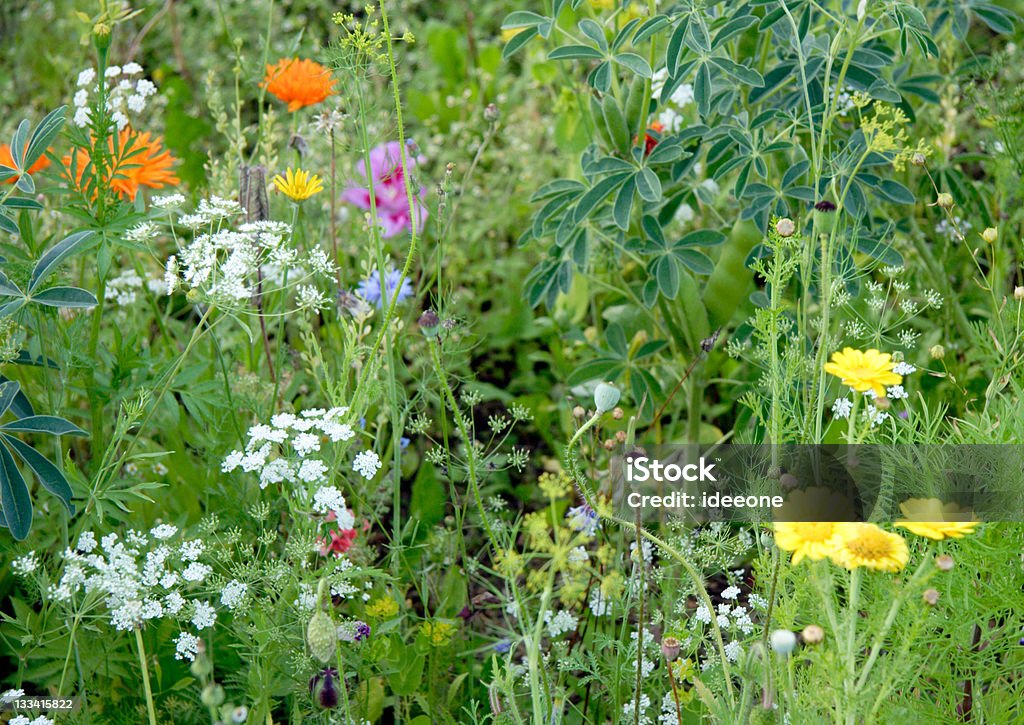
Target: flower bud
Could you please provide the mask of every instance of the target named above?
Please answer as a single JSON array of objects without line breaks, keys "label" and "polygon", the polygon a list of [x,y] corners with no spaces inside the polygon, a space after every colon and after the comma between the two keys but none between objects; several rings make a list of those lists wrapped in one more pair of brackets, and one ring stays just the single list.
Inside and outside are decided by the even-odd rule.
[{"label": "flower bud", "polygon": [[926,165],[927,158],[925,154],[920,152],[915,152],[911,159],[911,163],[915,166],[920,167]]},{"label": "flower bud", "polygon": [[581,406],[576,405],[573,409],[572,414],[574,418],[581,419],[585,417],[586,413],[585,409]]},{"label": "flower bud", "polygon": [[811,624],[804,628],[801,634],[804,643],[812,645],[821,643],[824,638],[824,632],[823,628],[815,624]]},{"label": "flower bud", "polygon": [[1024,286],[1015,286],[1013,296],[1016,301],[1020,301],[1024,300]]},{"label": "flower bud", "polygon": [[339,700],[339,694],[336,686],[337,670],[330,667],[326,667],[318,674],[311,679],[309,685],[309,690],[318,706],[324,709],[332,709],[338,706]]},{"label": "flower bud", "polygon": [[622,444],[626,442],[627,438],[627,433],[621,430],[616,432],[615,437],[615,442]]},{"label": "flower bud", "polygon": [[779,655],[784,657],[789,655],[795,649],[797,642],[797,637],[792,631],[780,629],[771,632],[770,637],[770,643],[773,650]]},{"label": "flower bud", "polygon": [[620,391],[612,385],[603,381],[596,386],[594,393],[594,401],[598,413],[604,413],[614,408],[620,399]]},{"label": "flower bud", "polygon": [[891,406],[891,402],[888,397],[884,396],[876,396],[873,401],[875,407],[880,410],[888,410]]},{"label": "flower bud", "polygon": [[837,214],[835,213],[837,208],[835,204],[827,200],[823,200],[815,204],[813,214],[812,212],[814,230],[816,234],[831,234],[835,226],[836,222]]},{"label": "flower bud", "polygon": [[945,209],[953,208],[954,200],[951,194],[947,192],[943,192],[938,194],[935,204]]},{"label": "flower bud", "polygon": [[485,107],[483,114],[485,120],[489,123],[493,123],[500,119],[500,111],[495,104],[491,103]]},{"label": "flower bud", "polygon": [[779,236],[786,238],[791,237],[795,232],[795,224],[790,218],[780,218],[775,225],[775,230]]},{"label": "flower bud", "polygon": [[248,718],[248,708],[243,705],[233,709],[230,716],[231,722],[240,725],[246,722]]},{"label": "flower bud", "polygon": [[436,336],[440,320],[437,314],[431,309],[427,309],[420,317],[417,323],[425,336],[431,338]]},{"label": "flower bud", "polygon": [[676,637],[663,637],[661,645],[661,650],[663,655],[667,661],[671,662],[677,659],[680,653],[681,643]]},{"label": "flower bud", "polygon": [[605,449],[610,451],[614,449],[616,441],[613,439],[607,439],[603,442],[603,446]]},{"label": "flower bud", "polygon": [[314,658],[324,663],[329,662],[335,655],[337,639],[337,630],[332,621],[330,616],[319,607],[308,623],[306,637],[310,651]]},{"label": "flower bud", "polygon": [[210,682],[203,690],[201,694],[201,701],[204,706],[208,708],[214,708],[218,707],[224,702],[225,694],[223,687],[219,684],[215,682]]},{"label": "flower bud", "polygon": [[197,649],[197,654],[190,666],[190,671],[195,678],[199,679],[203,679],[209,675],[212,671],[213,665],[205,651],[205,643],[200,639]]},{"label": "flower bud", "polygon": [[931,587],[923,592],[922,597],[923,601],[930,606],[935,606],[940,598],[940,593]]},{"label": "flower bud", "polygon": [[780,486],[787,491],[795,489],[799,484],[798,478],[791,473],[788,472],[781,475],[779,479]]},{"label": "flower bud", "polygon": [[994,227],[987,227],[981,234],[982,238],[988,243],[992,244],[996,242],[998,238],[998,230]]},{"label": "flower bud", "polygon": [[929,349],[929,353],[932,359],[938,360],[943,358],[945,355],[945,350],[942,345],[936,344]]},{"label": "flower bud", "polygon": [[936,565],[939,570],[948,572],[953,569],[955,563],[953,559],[950,555],[944,554],[936,557]]},{"label": "flower bud", "polygon": [[621,420],[624,416],[624,410],[620,407],[615,407],[612,412],[613,418],[616,420]]}]

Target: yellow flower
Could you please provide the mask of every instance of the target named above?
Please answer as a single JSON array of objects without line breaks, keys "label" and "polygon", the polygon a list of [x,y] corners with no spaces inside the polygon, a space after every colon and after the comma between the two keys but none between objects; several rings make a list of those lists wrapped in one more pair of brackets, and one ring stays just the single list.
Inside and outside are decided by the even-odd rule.
[{"label": "yellow flower", "polygon": [[553,500],[558,499],[570,493],[573,489],[572,482],[568,475],[563,472],[557,473],[543,472],[538,479],[538,484],[542,492],[549,498]]},{"label": "yellow flower", "polygon": [[592,8],[599,10],[610,10],[614,8],[616,4],[616,0],[589,0],[589,3]]},{"label": "yellow flower", "polygon": [[904,568],[907,563],[909,555],[905,540],[897,534],[888,532],[871,523],[839,523],[837,527],[838,540],[831,557],[836,563],[848,569],[862,567],[891,572],[897,572]]},{"label": "yellow flower", "polygon": [[895,525],[906,529],[914,534],[936,540],[947,538],[960,538],[966,534],[972,534],[978,523],[970,510],[962,510],[954,503],[944,504],[937,498],[920,499],[912,498],[900,504],[900,511],[908,518],[896,520]]},{"label": "yellow flower", "polygon": [[391,598],[387,596],[382,596],[367,605],[366,609],[366,613],[370,616],[382,619],[389,619],[398,613],[398,604]]},{"label": "yellow flower", "polygon": [[833,353],[831,362],[825,364],[824,368],[825,372],[840,378],[843,384],[849,386],[860,393],[872,389],[878,397],[884,397],[886,393],[885,386],[899,385],[902,381],[902,375],[892,372],[894,365],[890,354],[873,349],[862,351],[847,347],[843,351]]},{"label": "yellow flower", "polygon": [[294,170],[290,168],[286,170],[286,178],[279,174],[272,179],[276,188],[294,201],[299,202],[307,199],[323,190],[323,186],[320,177],[316,175],[311,176],[309,172],[298,169]]},{"label": "yellow flower", "polygon": [[793,552],[792,561],[794,565],[806,558],[817,561],[831,555],[837,543],[837,527],[840,525],[832,522],[779,522],[774,524],[775,538],[776,545],[783,550]]},{"label": "yellow flower", "polygon": [[421,631],[424,637],[429,644],[435,647],[439,647],[447,645],[450,641],[455,629],[454,625],[450,622],[440,621],[428,622],[421,624]]}]

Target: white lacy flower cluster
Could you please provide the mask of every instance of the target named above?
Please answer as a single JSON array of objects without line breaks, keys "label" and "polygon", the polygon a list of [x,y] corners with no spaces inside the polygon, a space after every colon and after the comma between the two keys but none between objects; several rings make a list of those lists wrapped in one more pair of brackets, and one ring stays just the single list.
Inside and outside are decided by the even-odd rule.
[{"label": "white lacy flower cluster", "polygon": [[151,277],[144,279],[134,270],[127,270],[108,281],[105,293],[105,300],[114,302],[117,306],[124,307],[130,306],[135,303],[139,292],[146,286],[152,294],[160,294],[164,291],[163,280]]},{"label": "white lacy flower cluster", "polygon": [[[181,288],[221,307],[252,310],[248,303],[259,292],[266,295],[292,288],[296,288],[298,309],[323,309],[330,301],[312,282],[318,279],[330,279],[335,272],[335,266],[323,249],[316,246],[301,254],[292,244],[291,227],[286,223],[268,220],[242,224],[233,229],[232,221],[244,211],[237,202],[214,196],[200,201],[195,213],[178,213],[177,224],[196,231],[191,241],[179,240],[179,252],[167,260],[164,278],[167,295]],[[128,234],[151,237],[155,232],[153,222],[145,222]],[[167,209],[180,203],[178,198],[168,196],[168,202],[154,201],[158,208]]]},{"label": "white lacy flower cluster", "polygon": [[662,68],[655,72],[652,78],[652,97],[659,102],[660,107],[657,119],[663,126],[663,133],[669,134],[678,132],[684,124],[685,119],[679,111],[694,102],[694,92],[691,84],[684,83],[675,88],[667,102],[661,105],[661,96],[669,77],[667,68]]},{"label": "white lacy flower cluster", "polygon": [[[121,66],[111,66],[105,69],[104,80],[106,87],[106,107],[112,121],[119,132],[130,124],[130,116],[139,114],[146,108],[147,100],[158,92],[154,82],[142,77],[143,67],[137,63],[132,62]],[[99,93],[99,86],[96,82],[98,72],[93,68],[88,68],[79,73],[77,81],[78,88],[72,100],[76,110],[71,122],[82,129],[90,124],[92,112],[91,95]]]},{"label": "white lacy flower cluster", "polygon": [[152,528],[148,534],[130,529],[122,539],[115,533],[106,534],[98,542],[93,532],[82,532],[75,547],[63,551],[63,571],[57,583],[50,586],[48,596],[58,602],[67,602],[81,591],[103,595],[112,625],[119,630],[128,630],[143,625],[146,621],[168,617],[181,618],[190,617],[195,625],[201,628],[211,626],[216,617],[209,603],[191,598],[190,593],[205,582],[212,572],[211,565],[199,561],[206,548],[201,540],[180,540],[177,526],[163,524]]},{"label": "white lacy flower cluster", "polygon": [[[334,443],[350,441],[356,434],[351,425],[343,421],[348,411],[348,407],[336,407],[328,410],[320,408],[301,411],[298,415],[283,413],[273,416],[269,424],[258,424],[249,428],[246,449],[232,451],[222,463],[222,471],[228,473],[239,469],[246,473],[258,473],[260,488],[283,482],[318,485],[313,494],[313,510],[319,513],[334,513],[338,518],[340,529],[352,528],[354,521],[341,492],[333,486],[327,485],[328,467],[320,455],[322,445],[328,442]],[[367,450],[356,454],[351,469],[369,481],[383,465],[375,452]]]}]

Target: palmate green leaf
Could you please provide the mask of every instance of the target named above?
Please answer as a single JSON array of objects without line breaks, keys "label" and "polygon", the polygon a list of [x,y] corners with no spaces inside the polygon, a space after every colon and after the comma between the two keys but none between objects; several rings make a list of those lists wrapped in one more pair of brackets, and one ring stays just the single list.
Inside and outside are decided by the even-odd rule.
[{"label": "palmate green leaf", "polygon": [[614,56],[614,61],[620,65],[630,70],[637,75],[643,78],[648,79],[653,76],[653,71],[647,61],[640,56],[634,53],[626,52]]},{"label": "palmate green leaf", "polygon": [[[15,393],[11,402],[9,408],[18,418],[22,418],[36,415],[31,403],[19,386],[19,390]],[[5,383],[10,379],[0,374],[0,381]]]},{"label": "palmate green leaf", "polygon": [[598,182],[585,194],[581,198],[576,207],[573,217],[575,223],[580,223],[591,215],[599,203],[605,199],[633,175],[628,172],[611,175]]},{"label": "palmate green leaf", "polygon": [[21,121],[13,134],[10,145],[10,152],[15,165],[19,172],[23,172],[27,167],[24,161],[27,145],[29,138],[30,123],[27,119]]},{"label": "palmate green leaf", "polygon": [[716,246],[721,244],[727,239],[726,235],[719,231],[710,229],[702,229],[688,233],[681,238],[674,246],[682,248],[689,247],[703,247]]},{"label": "palmate green leaf", "polygon": [[608,49],[608,45],[604,30],[600,24],[589,18],[585,18],[579,22],[578,26],[581,32],[595,42],[602,53],[607,53]]},{"label": "palmate green leaf", "polygon": [[656,203],[662,198],[662,185],[657,175],[651,169],[644,167],[636,174],[636,180],[637,190],[642,199],[651,203]]},{"label": "palmate green leaf", "polygon": [[13,458],[5,446],[0,445],[0,504],[5,522],[15,540],[21,541],[27,537],[31,528],[33,508],[27,485]]},{"label": "palmate green leaf", "polygon": [[27,172],[23,172],[18,178],[16,184],[17,188],[23,193],[28,194],[35,194],[35,184],[31,175]]},{"label": "palmate green leaf", "polygon": [[0,384],[0,416],[7,412],[11,407],[20,391],[20,384],[14,381],[7,380]]},{"label": "palmate green leaf", "polygon": [[696,274],[706,276],[711,274],[714,270],[714,264],[709,257],[703,253],[695,249],[689,248],[677,248],[673,254],[676,259]]},{"label": "palmate green leaf", "polygon": [[670,300],[674,300],[678,294],[680,283],[680,272],[677,261],[670,255],[663,255],[654,261],[648,271],[657,282],[658,288],[661,294]]},{"label": "palmate green leaf", "polygon": [[669,18],[664,15],[657,15],[644,22],[637,30],[632,39],[632,45],[638,46],[655,34],[667,27],[670,23]]},{"label": "palmate green leaf", "polygon": [[45,152],[62,127],[65,121],[66,106],[61,106],[48,114],[39,124],[33,132],[25,153],[24,168],[30,168]]},{"label": "palmate green leaf", "polygon": [[60,308],[88,308],[97,305],[97,299],[93,294],[83,289],[75,287],[58,286],[47,289],[31,297],[32,301],[48,306]]},{"label": "palmate green leaf", "polygon": [[14,283],[10,281],[4,273],[0,271],[0,295],[23,297],[24,293]]},{"label": "palmate green leaf", "polygon": [[45,433],[58,436],[67,435],[87,436],[86,432],[67,420],[56,416],[44,415],[37,415],[19,419],[0,426],[0,431],[11,432]]},{"label": "palmate green leaf", "polygon": [[60,499],[70,515],[74,515],[75,508],[71,501],[73,495],[69,484],[61,471],[54,464],[33,448],[16,438],[3,433],[3,438],[14,450],[23,461],[30,467],[45,489]]},{"label": "palmate green leaf", "polygon": [[697,65],[694,86],[694,97],[698,104],[698,111],[702,119],[706,119],[710,111],[711,96],[713,89],[710,71],[707,63],[702,62]]},{"label": "palmate green leaf", "polygon": [[17,298],[0,306],[0,318],[6,317],[12,315],[23,307],[26,302],[26,298]]},{"label": "palmate green leaf", "polygon": [[34,292],[45,279],[65,258],[82,250],[84,246],[93,238],[94,232],[90,230],[86,230],[73,233],[56,244],[40,257],[31,274],[29,285],[29,293]]},{"label": "palmate green leaf", "polygon": [[628,230],[634,199],[634,193],[636,189],[636,182],[635,177],[629,179],[622,187],[619,191],[614,202],[612,216],[617,227],[623,231]]},{"label": "palmate green leaf", "polygon": [[3,182],[14,177],[14,176],[18,175],[18,171],[10,167],[4,165],[0,165],[0,182]]},{"label": "palmate green leaf", "polygon": [[676,78],[678,69],[684,53],[686,49],[684,41],[687,35],[690,16],[684,16],[678,24],[670,37],[666,52],[666,67],[670,77]]},{"label": "palmate green leaf", "polygon": [[548,60],[575,60],[579,59],[594,60],[599,60],[605,57],[601,51],[586,45],[566,45],[553,50],[547,55]]},{"label": "palmate green leaf", "polygon": [[567,384],[571,386],[577,385],[594,380],[600,380],[613,381],[621,372],[622,364],[620,360],[606,357],[602,357],[585,362],[574,370],[567,378]]},{"label": "palmate green leaf", "polygon": [[730,59],[723,57],[715,57],[710,60],[714,64],[729,76],[747,85],[759,88],[765,86],[765,79],[758,71],[736,63]]},{"label": "palmate green leaf", "polygon": [[512,56],[520,50],[535,37],[539,34],[538,27],[532,26],[526,28],[511,38],[502,50],[502,59],[506,60]]}]

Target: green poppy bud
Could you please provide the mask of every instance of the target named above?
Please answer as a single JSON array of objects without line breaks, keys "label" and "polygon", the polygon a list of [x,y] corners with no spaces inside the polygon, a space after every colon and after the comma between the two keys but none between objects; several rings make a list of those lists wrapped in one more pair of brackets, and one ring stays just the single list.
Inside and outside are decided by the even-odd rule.
[{"label": "green poppy bud", "polygon": [[620,398],[620,391],[612,385],[603,381],[596,386],[594,393],[594,402],[598,413],[604,413],[614,408],[617,404]]}]

